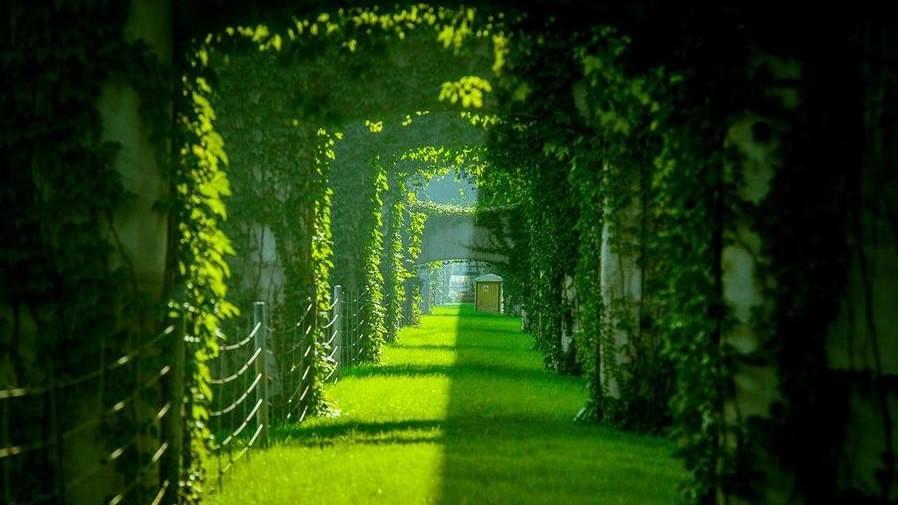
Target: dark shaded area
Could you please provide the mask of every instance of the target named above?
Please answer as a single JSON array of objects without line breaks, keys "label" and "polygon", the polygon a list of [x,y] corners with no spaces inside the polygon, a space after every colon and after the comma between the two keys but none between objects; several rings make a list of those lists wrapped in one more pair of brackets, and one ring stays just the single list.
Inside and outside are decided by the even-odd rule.
[{"label": "dark shaded area", "polygon": [[[573,423],[574,412],[551,402],[571,393],[571,382],[581,384],[580,379],[555,375],[542,369],[539,354],[531,349],[529,339],[519,333],[520,319],[474,312],[473,305],[463,305],[459,309],[455,364],[446,371],[450,378],[449,401],[443,439],[444,452],[439,503],[450,505],[462,503],[506,503],[509,487],[514,487],[518,496],[527,496],[528,503],[601,503],[602,498],[626,496],[641,503],[656,503],[679,477],[668,473],[661,461],[654,469],[650,462],[664,442],[591,424]],[[629,458],[620,459],[611,455],[618,444],[636,449]],[[621,471],[603,471],[605,464]],[[565,453],[578,454],[577,458],[564,457]]]},{"label": "dark shaded area", "polygon": [[[452,346],[448,345],[419,345],[415,346],[398,343],[392,345],[392,347],[401,349],[405,348],[409,349],[430,350],[436,350],[453,351],[462,348],[468,348],[488,351],[511,352],[507,348],[500,345],[476,344]],[[500,331],[492,330],[498,333]],[[525,352],[523,351],[515,351],[518,352]]]},{"label": "dark shaded area", "polygon": [[411,437],[403,436],[401,432],[411,430],[438,430],[444,427],[444,423],[437,421],[409,420],[411,421],[372,423],[355,423],[328,425],[323,425],[310,428],[297,425],[285,425],[272,432],[274,440],[287,444],[293,444],[303,446],[315,446],[323,448],[337,443],[341,439],[352,435],[353,443],[380,444],[412,444],[424,442],[441,442],[442,435],[428,436],[416,435]]},{"label": "dark shaded area", "polygon": [[405,375],[410,376],[438,376],[459,377],[482,374],[492,378],[518,380],[533,380],[544,379],[546,374],[544,370],[501,366],[478,360],[478,363],[467,363],[463,361],[459,361],[452,365],[430,365],[426,366],[404,365],[390,365],[360,368],[349,371],[346,375],[358,377],[387,376]]}]

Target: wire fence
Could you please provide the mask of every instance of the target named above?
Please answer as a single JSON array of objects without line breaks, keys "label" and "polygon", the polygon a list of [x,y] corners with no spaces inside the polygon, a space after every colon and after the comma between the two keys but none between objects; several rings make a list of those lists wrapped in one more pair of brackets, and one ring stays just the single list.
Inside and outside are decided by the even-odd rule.
[{"label": "wire fence", "polygon": [[359,291],[355,291],[346,297],[346,302],[344,306],[345,316],[344,333],[345,331],[341,361],[346,367],[352,367],[364,361],[366,350],[370,351],[370,326],[368,318],[372,312],[372,303],[369,288]]},{"label": "wire fence", "polygon": [[[115,347],[104,341],[97,343],[96,367],[74,373],[46,362],[46,382],[0,389],[0,502],[21,505],[60,503],[85,503],[155,505],[176,502],[183,453],[185,344],[192,341],[182,320],[153,336]],[[212,398],[209,408],[209,425],[214,437],[213,470],[220,491],[230,470],[268,443],[270,427],[301,422],[309,415],[316,380],[337,382],[346,369],[362,361],[368,337],[366,316],[371,302],[368,291],[346,293],[336,285],[330,305],[322,307],[309,298],[302,306],[298,320],[273,325],[267,303],[254,302],[251,320],[244,321],[242,330],[218,333],[218,356],[210,363]]]},{"label": "wire fence", "polygon": [[269,305],[264,302],[254,302],[252,320],[247,322],[246,331],[233,338],[219,333],[219,353],[212,368],[213,405],[210,411],[210,424],[214,433],[217,489],[222,490],[227,475],[240,461],[251,457],[251,452],[268,445],[270,427],[303,422],[312,407],[310,393],[315,386],[315,374],[324,373],[323,382],[336,382],[346,368],[358,362],[357,348],[365,337],[364,322],[359,317],[369,298],[366,291],[347,297],[340,286],[335,286],[331,304],[321,308],[313,299],[307,299],[296,321],[272,325]]},{"label": "wire fence", "polygon": [[[113,505],[127,503],[156,505],[173,499],[172,473],[166,470],[167,459],[172,456],[171,419],[177,411],[171,381],[176,353],[170,352],[176,345],[179,330],[172,324],[153,337],[118,348],[118,353],[111,352],[112,344],[101,338],[96,355],[97,365],[89,370],[71,373],[72,364],[62,365],[44,362],[47,380],[41,384],[0,389],[0,471],[2,475],[2,502],[24,505],[80,501]],[[100,497],[97,488],[106,490]]]}]

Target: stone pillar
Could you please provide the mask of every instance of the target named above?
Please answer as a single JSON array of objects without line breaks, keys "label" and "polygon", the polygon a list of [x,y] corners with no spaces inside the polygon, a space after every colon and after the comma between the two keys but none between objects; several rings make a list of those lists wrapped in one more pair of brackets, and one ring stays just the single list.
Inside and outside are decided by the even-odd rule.
[{"label": "stone pillar", "polygon": [[[845,279],[844,287],[830,279],[812,280],[813,284],[834,289],[835,313],[781,313],[775,299],[765,298],[762,285],[785,290],[795,286],[780,286],[760,274],[756,258],[762,258],[764,237],[746,221],[735,220],[728,231],[730,235],[723,257],[724,297],[737,323],[724,337],[737,352],[750,355],[773,338],[776,346],[807,354],[809,384],[827,390],[801,390],[779,382],[780,374],[795,372],[776,368],[783,362],[774,360],[739,366],[734,377],[735,397],[727,403],[726,416],[729,422],[743,422],[752,417],[775,426],[780,420],[770,410],[780,400],[793,408],[806,397],[814,399],[796,407],[804,409],[784,423],[794,432],[806,426],[810,434],[833,433],[833,437],[819,440],[824,450],[800,457],[821,459],[821,454],[835,459],[805,466],[801,475],[779,465],[786,453],[766,439],[757,439],[752,464],[761,472],[758,487],[761,494],[756,501],[730,499],[728,503],[762,503],[779,504],[808,501],[807,490],[819,487],[830,493],[863,493],[889,504],[898,500],[898,477],[893,452],[898,443],[898,398],[892,385],[898,377],[898,328],[894,301],[898,298],[898,239],[892,219],[898,199],[898,172],[889,160],[898,159],[895,137],[895,121],[876,109],[894,110],[882,90],[888,85],[880,71],[885,60],[896,57],[894,30],[883,30],[892,39],[883,45],[889,57],[866,48],[860,53],[866,60],[852,68],[868,68],[856,90],[866,100],[851,108],[836,107],[837,119],[857,112],[857,122],[825,126],[852,132],[841,148],[861,151],[856,153],[832,152],[837,160],[858,160],[857,165],[808,167],[785,165],[778,155],[781,142],[778,133],[797,126],[773,123],[764,139],[754,134],[769,119],[748,113],[731,127],[728,142],[743,154],[743,182],[738,196],[748,203],[762,202],[776,189],[798,200],[789,214],[799,221],[778,225],[780,235],[814,222],[833,223],[831,238],[826,227],[807,235],[834,249],[835,258],[809,248],[807,258],[819,264],[805,276],[820,270]],[[805,335],[760,333],[751,323],[755,309],[764,308],[788,325],[796,321],[821,321],[822,327],[808,329]],[[828,117],[830,99],[841,99],[841,91],[824,96],[800,96],[795,91],[777,94],[786,110],[799,108],[811,118]],[[790,61],[765,55],[761,60],[780,82],[799,82],[821,72],[815,63]],[[797,189],[773,186],[778,170],[787,176],[824,177],[822,184],[812,180]],[[844,244],[845,272],[834,272],[839,269]],[[813,206],[810,212],[794,212],[805,204]],[[794,343],[811,343],[806,352]],[[829,480],[817,483],[812,480],[818,476]],[[814,337],[826,335],[822,344]],[[804,86],[816,88],[816,80]],[[847,72],[838,67],[832,74]],[[822,142],[818,149],[831,149]],[[876,33],[864,33],[872,39]]]},{"label": "stone pillar", "polygon": [[603,306],[602,329],[599,372],[604,391],[612,398],[620,398],[621,367],[626,365],[625,350],[633,334],[639,331],[639,313],[642,296],[642,271],[639,265],[639,250],[641,209],[638,203],[638,191],[634,190],[632,196],[621,209],[612,209],[607,201],[602,233],[601,250],[600,283]]},{"label": "stone pillar", "polygon": [[[169,196],[170,181],[166,177],[160,160],[168,160],[170,145],[160,145],[151,140],[151,125],[146,124],[141,115],[141,99],[136,90],[118,80],[110,80],[104,84],[97,106],[103,125],[102,140],[120,145],[115,164],[123,189],[134,197],[114,210],[110,229],[103,238],[110,242],[117,242],[124,256],[112,260],[127,263],[132,270],[137,289],[148,297],[148,301],[160,304],[164,303],[169,245],[169,215],[157,209],[156,205]],[[170,2],[153,0],[131,0],[129,17],[125,27],[125,37],[129,40],[143,40],[163,64],[171,64],[173,40]],[[68,476],[77,476],[92,467],[108,453],[106,441],[89,435],[71,438],[66,445],[63,473]],[[91,479],[89,485],[72,486],[66,489],[66,501],[73,503],[101,503],[121,490],[121,483],[114,464],[106,466]],[[160,470],[179,471],[179,437],[163,426],[164,433],[175,437],[162,457]],[[157,351],[173,357],[183,352],[183,343],[173,339],[182,337],[181,331],[175,331],[171,340],[164,342],[167,347]],[[97,398],[85,394],[81,403],[84,419],[96,415]],[[139,417],[150,419],[159,408],[154,399],[136,406]],[[159,319],[147,316],[140,334],[148,337],[159,333]],[[140,436],[140,446],[144,451],[159,446],[159,437],[145,434]],[[154,469],[143,475],[143,482],[149,490],[155,488],[161,480]],[[147,380],[154,371],[148,365],[140,371],[140,379]],[[174,499],[178,484],[170,482],[166,496]],[[163,398],[162,384],[148,392],[157,398]],[[172,406],[168,415],[179,417],[181,413],[177,404]],[[183,377],[183,370],[176,370],[167,379]],[[141,465],[147,465],[146,456],[142,456]]]},{"label": "stone pillar", "polygon": [[430,276],[429,272],[426,268],[422,268],[419,273],[422,284],[422,314],[431,314],[431,297]]},{"label": "stone pillar", "polygon": [[[116,211],[113,217],[113,225],[124,252],[133,268],[138,288],[147,293],[155,300],[161,300],[167,260],[169,216],[155,208],[157,203],[168,196],[168,184],[158,160],[168,154],[158,152],[171,147],[155,145],[151,140],[149,129],[140,115],[141,99],[134,88],[115,80],[111,80],[104,85],[98,106],[103,124],[103,140],[117,143],[121,146],[115,164],[125,190],[131,193],[134,199]],[[131,11],[125,30],[126,39],[145,41],[164,64],[172,63],[172,42],[171,5],[166,1],[132,0]]]},{"label": "stone pillar", "polygon": [[[758,350],[764,336],[759,334],[754,326],[753,315],[767,302],[762,287],[769,281],[760,277],[758,260],[763,255],[763,241],[751,220],[737,215],[725,228],[721,267],[723,298],[735,323],[721,336],[722,344],[729,345],[738,354],[749,355]],[[755,131],[768,126],[766,118],[747,112],[731,125],[726,139],[727,146],[736,148],[743,157],[739,167],[742,178],[737,197],[747,204],[759,204],[768,196],[777,165],[778,140],[775,136],[763,140],[756,138]],[[729,426],[741,423],[753,416],[767,417],[774,402],[780,399],[777,369],[773,363],[754,362],[751,366],[742,362],[734,371],[734,396],[728,399],[724,409],[724,416]],[[755,464],[765,475],[757,487],[763,492],[761,502],[774,504],[790,502],[788,478],[770,453],[758,452]],[[774,67],[786,72],[782,78],[795,78],[795,68],[776,61]],[[736,437],[727,434],[725,442],[731,450],[735,450]],[[783,95],[784,104],[795,106],[794,96]],[[732,176],[734,167],[727,166],[725,172],[728,178]],[[737,498],[727,497],[729,503],[744,503]]]},{"label": "stone pillar", "polygon": [[[574,279],[571,275],[565,274],[563,282],[562,297],[565,305],[571,307],[571,317],[570,321],[562,320],[562,333],[561,344],[562,352],[567,355],[571,351],[571,347],[574,341],[574,334],[578,331],[576,309],[576,288],[574,284]],[[500,313],[502,313],[501,288],[500,283]]]},{"label": "stone pillar", "polygon": [[[751,228],[747,222],[737,219],[735,223],[730,223],[726,229],[721,271],[724,300],[735,322],[722,337],[722,343],[731,345],[738,354],[750,354],[758,349],[760,338],[752,325],[752,314],[765,302],[757,269],[757,260],[762,252],[762,240],[757,231]],[[742,364],[736,370],[733,377],[735,395],[726,403],[724,415],[728,423],[737,423],[751,416],[767,416],[771,404],[777,400],[778,382],[775,367],[768,363],[750,366]],[[752,128],[761,119],[749,115],[731,125],[727,141],[740,150],[747,161],[743,167],[745,183],[738,194],[745,202],[758,203],[767,195],[774,168],[770,155],[771,150],[753,142]],[[786,503],[788,498],[779,491],[767,489],[763,503]],[[764,461],[763,466],[770,474],[779,473],[778,469],[771,470],[774,461]],[[731,449],[735,450],[735,437],[726,437]]]}]

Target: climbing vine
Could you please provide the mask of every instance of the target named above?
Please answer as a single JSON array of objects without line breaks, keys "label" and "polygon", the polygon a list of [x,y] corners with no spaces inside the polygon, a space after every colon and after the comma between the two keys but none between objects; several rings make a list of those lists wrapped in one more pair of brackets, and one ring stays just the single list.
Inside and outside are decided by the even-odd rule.
[{"label": "climbing vine", "polygon": [[403,314],[406,297],[406,281],[409,275],[406,267],[403,231],[406,221],[405,204],[409,194],[404,180],[399,180],[394,180],[389,184],[390,188],[385,206],[386,221],[385,226],[385,243],[383,259],[381,270],[384,278],[384,288],[386,339],[389,342],[395,341],[398,332],[403,322]]},{"label": "climbing vine", "polygon": [[[584,97],[587,117],[597,132],[578,149],[579,155],[570,174],[571,183],[580,189],[581,218],[577,225],[581,235],[581,250],[577,273],[578,291],[602,293],[595,301],[581,296],[583,347],[578,349],[592,366],[588,372],[596,416],[617,425],[645,430],[656,430],[669,424],[670,363],[661,353],[661,337],[657,323],[660,308],[654,296],[663,277],[664,256],[653,254],[649,244],[657,234],[656,193],[651,186],[655,154],[660,142],[658,124],[669,81],[663,69],[650,70],[642,75],[629,75],[620,62],[630,41],[605,28],[596,30],[594,41],[579,48],[578,55],[586,82]],[[635,279],[627,279],[625,269],[635,269]],[[599,274],[604,269],[608,274],[603,284]],[[618,343],[621,334],[626,343]]]},{"label": "climbing vine", "polygon": [[[499,123],[490,130],[491,167],[480,184],[488,199],[511,193],[522,202],[529,244],[526,319],[537,346],[546,354],[547,366],[563,371],[585,367],[591,394],[586,413],[617,425],[653,430],[662,429],[673,419],[680,452],[693,477],[683,490],[689,501],[704,501],[712,489],[727,488],[739,456],[725,440],[739,429],[722,421],[733,370],[727,367],[727,350],[720,337],[728,328],[721,292],[720,255],[729,189],[721,177],[724,158],[723,129],[710,126],[726,123],[685,99],[678,87],[684,78],[661,67],[630,67],[624,62],[628,40],[607,29],[596,29],[590,37],[558,34],[555,44],[543,38],[520,40],[505,60],[512,77],[499,82],[497,93],[509,109],[502,116],[545,119]],[[672,117],[671,110],[691,110],[693,121],[682,124],[682,116]],[[672,398],[671,377],[676,370],[677,393]],[[574,296],[568,276],[574,272]],[[566,338],[574,332],[573,346]],[[577,202],[573,210],[565,202]]]},{"label": "climbing vine", "polygon": [[[507,272],[525,289],[524,306],[527,328],[533,333],[536,347],[544,353],[547,367],[564,372],[575,372],[578,368],[575,357],[575,345],[572,339],[574,299],[567,287],[576,262],[575,224],[578,210],[574,205],[567,179],[571,157],[569,147],[574,141],[579,121],[568,93],[574,77],[565,70],[569,59],[568,40],[557,37],[533,38],[521,35],[505,57],[505,78],[499,81],[496,93],[505,108],[499,115],[513,120],[498,122],[487,130],[490,167],[480,178],[481,197],[486,206],[501,206],[508,203],[520,205],[525,227],[519,241],[527,244],[526,262],[519,273]],[[557,128],[559,122],[569,124],[572,128]],[[526,100],[530,95],[539,96],[540,100]],[[539,61],[553,61],[552,65],[541,65]],[[541,122],[528,119],[537,117],[547,118]]]},{"label": "climbing vine", "polygon": [[363,302],[359,309],[360,332],[366,337],[357,342],[358,358],[361,362],[378,361],[385,338],[384,277],[381,271],[381,262],[384,252],[384,221],[383,216],[384,196],[389,188],[386,172],[379,159],[354,164],[351,156],[346,156],[342,159],[338,156],[330,182],[335,194],[335,201],[332,228],[335,240],[334,245],[335,255],[334,282],[340,284],[352,296],[359,297]]},{"label": "climbing vine", "polygon": [[420,323],[421,309],[423,302],[423,292],[416,262],[421,253],[424,228],[428,215],[425,213],[416,211],[412,208],[415,200],[413,192],[410,198],[411,204],[406,207],[408,213],[406,235],[406,258],[405,268],[409,275],[408,284],[406,289],[407,297],[405,325],[416,325]]},{"label": "climbing vine", "polygon": [[226,300],[229,269],[226,258],[235,251],[221,227],[227,213],[223,198],[230,194],[230,186],[226,171],[228,159],[221,136],[213,129],[216,116],[209,99],[212,91],[204,75],[182,78],[182,94],[178,120],[181,127],[179,161],[176,173],[176,188],[182,205],[176,208],[179,237],[179,271],[185,288],[183,300],[175,300],[171,316],[185,319],[190,355],[186,362],[187,392],[187,438],[190,445],[185,464],[186,475],[181,490],[183,500],[198,503],[204,494],[205,470],[212,440],[209,428],[209,403],[212,397],[209,362],[218,352],[217,332],[225,320],[239,314],[239,309]]},{"label": "climbing vine", "polygon": [[364,359],[374,361],[379,359],[381,347],[386,338],[385,314],[384,305],[384,278],[380,269],[384,248],[383,223],[382,219],[383,197],[388,188],[388,180],[383,168],[378,167],[374,186],[375,192],[372,199],[373,207],[368,214],[371,223],[369,237],[363,250],[365,271],[367,272],[366,287],[370,297],[370,303],[366,304],[362,320],[367,322],[368,337],[365,349],[362,354]]}]

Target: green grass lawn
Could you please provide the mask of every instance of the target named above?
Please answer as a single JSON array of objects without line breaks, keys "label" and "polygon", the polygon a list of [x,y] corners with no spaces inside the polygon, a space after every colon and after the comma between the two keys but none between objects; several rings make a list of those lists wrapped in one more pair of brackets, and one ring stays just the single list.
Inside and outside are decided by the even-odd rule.
[{"label": "green grass lawn", "polygon": [[280,428],[273,434],[276,441],[269,450],[254,453],[249,461],[235,468],[226,479],[223,492],[210,498],[214,504],[424,504],[668,504],[677,502],[676,486],[685,476],[679,464],[671,456],[671,444],[658,438],[628,434],[604,427],[573,424],[572,418],[586,398],[582,379],[554,375],[543,370],[541,354],[531,349],[531,338],[519,331],[519,319],[475,313],[469,305],[436,308],[432,316],[424,316],[420,327],[403,329],[396,343],[386,347],[382,364],[356,368],[329,389],[329,397],[341,411],[338,417],[313,419],[301,425]]}]

